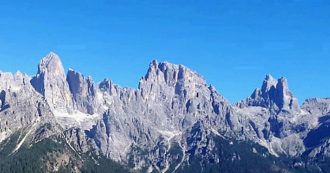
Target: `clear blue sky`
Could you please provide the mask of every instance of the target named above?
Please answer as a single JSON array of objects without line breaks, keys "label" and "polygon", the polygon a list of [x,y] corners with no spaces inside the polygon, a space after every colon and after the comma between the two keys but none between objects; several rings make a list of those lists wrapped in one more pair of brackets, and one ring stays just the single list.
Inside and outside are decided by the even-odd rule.
[{"label": "clear blue sky", "polygon": [[330,97],[330,0],[193,0],[78,0],[56,0],[50,1],[38,0],[0,0],[0,70],[5,71],[13,71],[20,70],[29,74],[35,74],[38,61],[51,50],[59,54],[66,68],[70,67],[92,77],[97,81],[108,77],[121,86],[136,87],[140,78],[146,73],[149,62],[153,59],[183,64],[198,72],[223,95],[233,103],[250,95],[255,88],[260,86],[265,75],[269,73],[276,77],[284,76],[288,78],[290,87],[301,103],[305,98],[316,97]]}]

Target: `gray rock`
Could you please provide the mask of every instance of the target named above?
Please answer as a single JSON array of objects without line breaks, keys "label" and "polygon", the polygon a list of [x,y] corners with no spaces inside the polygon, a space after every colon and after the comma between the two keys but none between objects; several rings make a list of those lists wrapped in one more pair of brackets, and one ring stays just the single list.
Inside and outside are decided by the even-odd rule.
[{"label": "gray rock", "polygon": [[244,104],[248,106],[259,106],[263,107],[268,108],[272,111],[277,113],[283,110],[286,111],[295,111],[299,109],[298,102],[297,100],[290,91],[288,87],[288,84],[287,79],[283,78],[278,79],[274,79],[271,75],[267,75],[265,79],[261,88],[262,89],[256,89],[250,97],[246,100]]},{"label": "gray rock", "polygon": [[53,111],[56,110],[60,112],[72,112],[73,104],[71,95],[68,84],[66,80],[64,69],[62,64],[57,54],[51,52],[45,57],[40,61],[37,74],[32,78],[31,83],[34,88],[38,92],[43,95]]},{"label": "gray rock", "polygon": [[[97,84],[90,77],[86,77],[77,71],[69,70],[66,76],[61,62],[57,54],[51,53],[40,61],[37,75],[32,78],[22,73],[0,73],[0,142],[21,129],[28,129],[29,139],[38,141],[56,134],[63,135],[72,149],[79,153],[93,152],[98,155],[102,155],[122,163],[133,165],[135,169],[149,168],[161,172],[166,172],[173,163],[188,163],[189,159],[196,156],[216,162],[220,159],[212,153],[216,146],[212,136],[237,140],[250,141],[257,143],[267,148],[271,154],[276,156],[282,154],[297,157],[306,151],[306,141],[312,132],[322,129],[328,121],[326,119],[330,109],[329,99],[308,99],[300,109],[298,102],[288,88],[288,83],[285,78],[275,79],[268,74],[260,89],[256,89],[250,97],[236,104],[232,105],[197,73],[182,65],[177,65],[165,62],[152,61],[145,76],[141,78],[138,89],[125,88],[118,86],[110,80],[105,80]],[[310,156],[327,155],[330,151],[328,142],[321,140],[316,146],[307,149],[311,151]],[[182,152],[171,153],[174,146]],[[239,154],[235,154],[232,159],[239,159]]]},{"label": "gray rock", "polygon": [[69,87],[73,97],[75,108],[82,112],[84,112],[89,114],[93,114],[97,112],[96,110],[97,110],[99,103],[97,103],[97,87],[94,83],[92,79],[88,77],[87,78],[80,73],[76,72],[71,69],[69,69],[66,80],[67,80]]},{"label": "gray rock", "polygon": [[318,116],[326,115],[326,114],[330,112],[330,98],[311,98],[313,99],[308,99],[303,103],[302,108],[311,114]]},{"label": "gray rock", "polygon": [[[31,78],[25,74],[18,72],[16,74],[8,73],[4,73],[0,72],[0,98],[1,102],[0,109],[0,142],[1,142],[8,137],[13,134],[21,130],[25,130],[25,135],[20,138],[21,139],[15,148],[15,151],[19,149],[21,145],[25,142],[32,142],[32,140],[41,140],[50,136],[55,133],[59,130],[53,117],[53,115],[48,104],[47,104],[42,96],[36,92],[29,82]],[[54,127],[51,129],[44,129],[42,134],[37,130],[43,128],[44,124],[48,124]]]}]

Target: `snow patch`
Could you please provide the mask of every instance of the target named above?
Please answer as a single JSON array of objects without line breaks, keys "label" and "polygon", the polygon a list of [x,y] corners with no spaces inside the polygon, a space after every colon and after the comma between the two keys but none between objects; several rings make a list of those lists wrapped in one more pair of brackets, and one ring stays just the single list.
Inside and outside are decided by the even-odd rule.
[{"label": "snow patch", "polygon": [[212,134],[213,132],[216,136],[223,137],[218,131],[213,128],[211,128]]},{"label": "snow patch", "polygon": [[81,111],[75,111],[72,113],[65,112],[53,111],[54,115],[59,124],[66,128],[77,126],[84,128],[85,127],[88,129],[93,125],[95,124],[94,120],[96,120],[101,116],[98,114],[94,114],[92,115],[80,112]]},{"label": "snow patch", "polygon": [[169,139],[171,139],[176,136],[180,134],[181,134],[181,132],[175,131],[162,130],[158,130],[158,132],[166,138]]},{"label": "snow patch", "polygon": [[80,123],[89,119],[92,119],[96,117],[99,117],[99,114],[95,114],[91,115],[83,113],[79,111],[75,111],[75,112],[71,114],[66,112],[60,112],[54,111],[54,116],[57,117],[62,117],[71,118]]}]

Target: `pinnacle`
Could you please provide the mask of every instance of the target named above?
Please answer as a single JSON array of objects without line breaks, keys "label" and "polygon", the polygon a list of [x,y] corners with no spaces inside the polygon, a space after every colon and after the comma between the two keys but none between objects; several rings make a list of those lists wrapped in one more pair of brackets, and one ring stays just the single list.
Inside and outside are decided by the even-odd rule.
[{"label": "pinnacle", "polygon": [[59,57],[56,53],[52,52],[51,52],[43,58],[42,59],[39,64],[38,73],[38,74],[47,72],[56,75],[64,75],[64,68],[61,61]]}]

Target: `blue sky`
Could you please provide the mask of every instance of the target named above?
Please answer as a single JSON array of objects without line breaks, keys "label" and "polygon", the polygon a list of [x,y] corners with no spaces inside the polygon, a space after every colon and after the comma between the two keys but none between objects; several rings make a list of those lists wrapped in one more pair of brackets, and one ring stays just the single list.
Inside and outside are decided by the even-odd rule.
[{"label": "blue sky", "polygon": [[0,4],[0,70],[5,71],[13,71],[19,70],[30,74],[35,74],[39,60],[49,52],[53,51],[59,54],[66,68],[70,67],[92,77],[97,81],[108,77],[121,86],[136,87],[140,78],[146,73],[148,66],[152,59],[186,65],[199,73],[223,95],[231,102],[235,102],[250,95],[255,88],[260,86],[266,74],[271,74],[276,77],[284,76],[288,78],[290,87],[301,103],[305,98],[316,97],[330,97],[330,1],[325,0],[185,0],[69,0],[38,1],[34,0],[17,1],[13,0],[2,0]]}]

